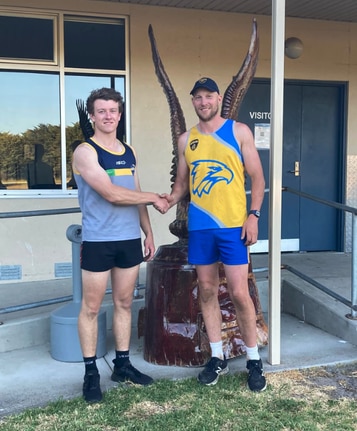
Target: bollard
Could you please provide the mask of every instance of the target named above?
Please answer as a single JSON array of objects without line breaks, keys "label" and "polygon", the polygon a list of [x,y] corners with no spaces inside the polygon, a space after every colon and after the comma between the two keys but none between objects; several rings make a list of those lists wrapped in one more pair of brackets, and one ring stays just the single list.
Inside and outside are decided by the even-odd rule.
[{"label": "bollard", "polygon": [[[82,230],[81,225],[70,225],[66,232],[67,239],[72,242],[72,277],[73,299],[72,303],[67,304],[52,312],[50,329],[51,333],[50,339],[51,349],[51,356],[58,361],[69,362],[79,362],[83,361],[78,332],[78,316],[81,308],[82,292],[82,283],[80,263],[80,251],[82,236],[81,237]],[[105,355],[107,351],[106,346],[106,311],[100,310],[98,317],[98,328],[97,357],[99,358]]]}]

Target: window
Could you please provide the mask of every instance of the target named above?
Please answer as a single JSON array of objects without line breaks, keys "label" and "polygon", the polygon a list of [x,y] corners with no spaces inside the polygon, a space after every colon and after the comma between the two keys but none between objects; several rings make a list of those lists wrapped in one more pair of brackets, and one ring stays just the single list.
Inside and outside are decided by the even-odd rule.
[{"label": "window", "polygon": [[[9,42],[6,48],[0,46],[0,109],[2,113],[0,120],[0,196],[39,195],[69,194],[76,188],[71,169],[71,160],[74,146],[77,140],[83,141],[76,104],[76,100],[80,99],[84,102],[93,89],[104,87],[115,88],[120,91],[125,101],[126,77],[126,59],[125,20],[120,18],[116,20],[111,17],[107,19],[63,15],[63,21],[59,15],[55,19],[1,15],[0,9],[0,35],[3,30],[2,24],[12,28],[12,33],[18,31],[18,39],[7,38]],[[60,22],[64,23],[63,31],[57,32],[64,35],[63,41],[57,45],[64,47],[64,55],[60,56],[60,48],[54,50],[56,35],[53,30],[59,27]],[[31,42],[23,45],[25,38]],[[33,42],[40,46],[32,47]],[[125,135],[125,123],[122,131]],[[30,38],[29,33],[36,35]]]},{"label": "window", "polygon": [[[0,120],[1,127],[0,136],[0,168],[2,185],[8,190],[14,190],[36,188],[35,184],[54,188],[61,184],[61,145],[59,99],[59,74],[10,71],[0,71],[0,109],[3,114]],[[53,173],[49,180],[45,182],[45,174],[39,172],[46,169],[46,165],[51,166]],[[40,155],[39,146],[43,147]]]},{"label": "window", "polygon": [[124,32],[125,28],[122,22],[117,22],[104,21],[97,22],[85,20],[78,21],[78,18],[67,17],[64,24],[65,67],[111,70],[125,70],[125,37]]},{"label": "window", "polygon": [[0,43],[0,59],[17,60],[54,61],[54,23],[53,18],[42,18],[30,16],[12,16],[0,15],[0,40],[7,43]]}]

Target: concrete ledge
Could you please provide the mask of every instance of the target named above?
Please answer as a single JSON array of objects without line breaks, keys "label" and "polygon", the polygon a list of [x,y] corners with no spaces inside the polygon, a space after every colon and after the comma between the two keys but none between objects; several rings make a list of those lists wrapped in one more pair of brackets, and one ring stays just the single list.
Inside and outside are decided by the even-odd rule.
[{"label": "concrete ledge", "polygon": [[[282,272],[282,313],[290,314],[305,322],[341,339],[357,345],[357,321],[351,320],[345,317],[350,311],[347,307],[324,294],[314,287],[289,272]],[[64,305],[60,304],[39,312],[39,308],[32,310],[32,315],[17,317],[13,319],[6,319],[0,327],[0,353],[50,343],[50,317],[52,311]],[[256,281],[263,313],[268,313],[269,293],[269,284],[266,277],[259,279],[258,276]],[[145,304],[145,299],[143,298],[133,300],[132,317],[132,337],[137,338],[137,324],[139,311]],[[108,330],[112,329],[113,306],[110,296],[103,303],[103,308],[107,313],[106,321]],[[144,293],[143,289],[140,293]]]},{"label": "concrete ledge", "polygon": [[[0,327],[0,353],[46,344],[50,344],[51,340],[50,328],[51,326],[51,313],[55,310],[66,305],[66,303],[48,306],[42,308],[24,311],[20,317],[12,318],[7,318]],[[132,337],[138,337],[138,318],[139,310],[145,306],[145,299],[143,295],[141,299],[134,299],[132,307]],[[262,309],[263,313],[266,313],[268,309],[268,280],[257,280],[257,286]],[[110,296],[104,300],[102,307],[107,313],[106,317],[107,327],[108,331],[112,329],[113,306]],[[146,290],[142,289],[139,294],[143,294]],[[28,315],[24,316],[25,312]]]},{"label": "concrete ledge", "polygon": [[[48,306],[42,308],[24,311],[20,317],[6,319],[0,327],[0,353],[8,352],[14,350],[37,346],[51,343],[51,337],[50,331],[51,323],[51,313],[58,308],[63,307],[66,303]],[[143,295],[141,299],[134,299],[132,307],[132,337],[138,337],[138,318],[139,310],[145,306],[145,299]],[[268,309],[268,280],[257,280],[257,286],[262,309],[263,313],[266,313]],[[102,307],[107,313],[106,317],[107,327],[108,331],[112,329],[113,306],[110,296],[104,300]],[[143,294],[146,290],[142,289],[139,294]]]},{"label": "concrete ledge", "polygon": [[357,346],[357,321],[349,319],[345,316],[352,311],[348,307],[320,291],[315,287],[304,281],[290,274],[286,274],[283,278],[282,285],[282,312],[293,315],[299,319],[343,340],[351,343]]},{"label": "concrete ledge", "polygon": [[[47,312],[39,313],[37,308],[36,314],[25,317],[10,319],[4,322],[0,327],[0,337],[1,341],[0,346],[0,353],[8,352],[14,350],[37,346],[50,343],[51,312]],[[139,309],[144,306],[144,298],[133,300],[132,315],[132,336],[137,336],[137,324]],[[103,302],[102,308],[107,312],[107,329],[112,330],[113,303],[108,300]]]},{"label": "concrete ledge", "polygon": [[0,326],[0,337],[1,341],[0,346],[0,353],[2,353],[26,347],[31,347],[43,344],[49,342],[50,336],[50,314],[47,313],[30,316],[26,318],[20,318],[8,321]]}]

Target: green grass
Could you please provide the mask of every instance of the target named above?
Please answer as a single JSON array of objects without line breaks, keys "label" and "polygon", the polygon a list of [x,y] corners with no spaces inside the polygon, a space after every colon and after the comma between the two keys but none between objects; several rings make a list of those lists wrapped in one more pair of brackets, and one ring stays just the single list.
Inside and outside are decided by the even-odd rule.
[{"label": "green grass", "polygon": [[268,388],[263,393],[257,394],[246,389],[246,373],[221,377],[216,386],[206,387],[197,383],[196,379],[190,379],[177,381],[161,380],[148,387],[120,386],[105,393],[103,402],[99,404],[87,405],[80,397],[69,401],[61,400],[42,408],[30,409],[21,414],[8,417],[0,421],[0,431],[108,431],[121,430],[150,431],[261,431],[319,431],[323,430],[344,431],[357,431],[357,401],[354,397],[357,392],[356,372],[349,370],[348,378],[352,385],[356,384],[356,393],[352,388],[350,392],[344,387],[344,392],[336,396],[336,385],[340,384],[338,379],[322,369],[315,371],[299,371],[267,374]]}]

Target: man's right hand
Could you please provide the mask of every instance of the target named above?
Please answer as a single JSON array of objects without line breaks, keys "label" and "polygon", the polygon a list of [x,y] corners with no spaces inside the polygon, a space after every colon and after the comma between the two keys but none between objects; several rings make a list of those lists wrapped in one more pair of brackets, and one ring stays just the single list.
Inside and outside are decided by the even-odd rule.
[{"label": "man's right hand", "polygon": [[[154,208],[160,212],[161,214],[165,214],[170,208],[170,206],[169,202],[164,195],[167,195],[165,194],[163,195],[157,195],[157,199],[153,203]],[[169,194],[168,196],[170,196]]]}]

